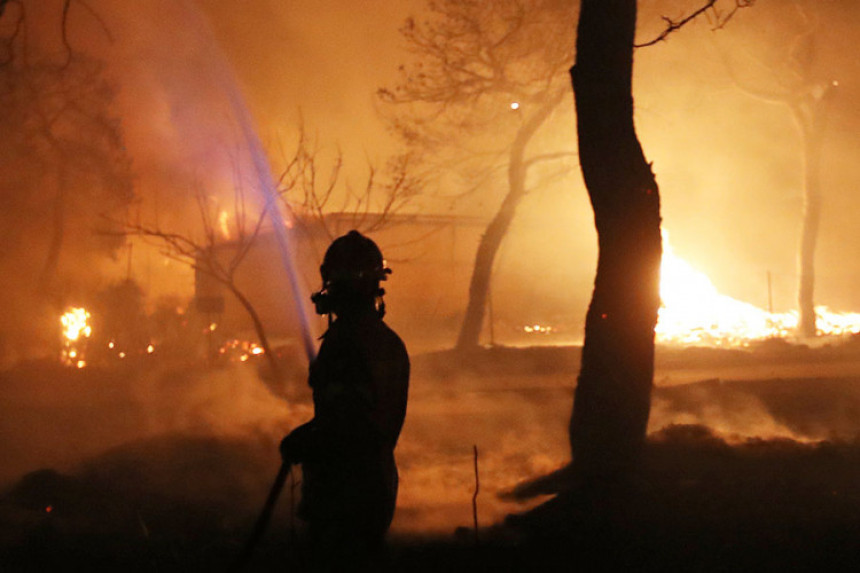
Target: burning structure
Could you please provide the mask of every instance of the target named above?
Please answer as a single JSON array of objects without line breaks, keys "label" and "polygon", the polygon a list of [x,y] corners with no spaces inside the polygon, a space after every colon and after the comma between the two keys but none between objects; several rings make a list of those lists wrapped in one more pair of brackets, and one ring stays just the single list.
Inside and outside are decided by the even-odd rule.
[{"label": "burning structure", "polygon": [[[385,225],[372,236],[385,250],[398,287],[387,295],[390,306],[399,310],[389,316],[394,327],[404,332],[416,348],[433,348],[452,338],[460,311],[458,294],[466,291],[471,252],[469,246],[475,241],[483,226],[482,219],[464,217],[398,214],[389,215]],[[252,302],[263,320],[267,332],[272,338],[288,344],[295,344],[298,327],[295,304],[310,305],[310,300],[293,301],[284,271],[275,261],[277,246],[272,235],[264,234],[258,237],[238,269],[236,285]],[[203,272],[195,275],[195,301],[198,309],[209,316],[219,338],[253,338],[248,314],[223,286]],[[321,251],[329,241],[329,231],[336,236],[352,229],[354,214],[327,214],[324,226],[312,220],[300,224],[292,234],[298,267],[307,294],[317,288]],[[228,240],[216,246],[216,257],[228,259],[236,247]]]}]

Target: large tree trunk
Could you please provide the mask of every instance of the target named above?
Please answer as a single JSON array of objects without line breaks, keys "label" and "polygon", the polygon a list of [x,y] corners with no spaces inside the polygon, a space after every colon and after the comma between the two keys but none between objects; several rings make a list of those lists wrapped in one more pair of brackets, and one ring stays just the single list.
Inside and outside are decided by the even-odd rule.
[{"label": "large tree trunk", "polygon": [[574,468],[581,477],[602,479],[624,475],[635,463],[644,442],[649,414],[654,362],[654,333],[659,305],[659,276],[662,251],[658,188],[635,132],[633,120],[632,75],[633,46],[636,18],[636,0],[583,0],[578,28],[576,63],[571,72],[574,87],[581,169],[593,208],[599,248],[599,260],[592,299],[586,318],[584,349],[569,429]]},{"label": "large tree trunk", "polygon": [[499,248],[509,228],[518,206],[526,192],[526,179],[528,167],[525,157],[526,147],[541,126],[560,102],[567,90],[559,90],[549,95],[548,100],[532,113],[519,129],[510,151],[507,176],[508,184],[508,191],[498,211],[482,236],[477,250],[470,283],[468,304],[458,337],[456,348],[463,350],[478,347],[482,329],[494,262]]}]

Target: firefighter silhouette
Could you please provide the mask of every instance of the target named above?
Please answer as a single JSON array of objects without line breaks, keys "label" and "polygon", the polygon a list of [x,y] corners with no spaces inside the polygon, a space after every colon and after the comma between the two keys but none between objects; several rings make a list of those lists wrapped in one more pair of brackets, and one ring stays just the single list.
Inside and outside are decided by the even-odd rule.
[{"label": "firefighter silhouette", "polygon": [[402,340],[382,321],[385,311],[380,284],[390,273],[376,244],[355,230],[333,241],[327,251],[320,269],[324,288],[311,297],[318,313],[329,316],[329,327],[323,337],[318,355],[310,366],[309,381],[313,393],[314,419],[296,428],[283,439],[280,449],[285,462],[302,464],[302,494],[299,515],[307,522],[312,562],[317,570],[358,570],[371,568],[382,556],[385,536],[394,514],[398,485],[394,451],[405,418],[410,368],[408,355]]}]

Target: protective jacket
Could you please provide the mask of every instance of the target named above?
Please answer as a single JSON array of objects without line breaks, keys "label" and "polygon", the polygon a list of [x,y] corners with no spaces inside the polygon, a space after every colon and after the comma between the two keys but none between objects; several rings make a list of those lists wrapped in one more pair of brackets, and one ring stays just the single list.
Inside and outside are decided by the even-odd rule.
[{"label": "protective jacket", "polygon": [[312,421],[296,429],[286,438],[284,448],[293,461],[301,463],[303,471],[302,501],[299,514],[308,522],[313,535],[334,544],[344,543],[343,537],[363,536],[365,543],[381,542],[393,516],[397,493],[398,480],[394,451],[405,418],[409,379],[409,360],[403,341],[373,311],[337,318],[325,334],[317,357],[310,366],[309,383],[312,389],[315,415]]}]

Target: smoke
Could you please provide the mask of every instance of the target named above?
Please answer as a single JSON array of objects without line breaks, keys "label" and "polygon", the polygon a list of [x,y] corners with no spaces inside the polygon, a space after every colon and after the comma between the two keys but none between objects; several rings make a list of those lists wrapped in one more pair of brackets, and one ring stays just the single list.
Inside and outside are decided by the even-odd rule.
[{"label": "smoke", "polygon": [[149,361],[142,358],[109,370],[96,368],[77,370],[40,363],[5,371],[3,375],[5,402],[3,417],[5,462],[0,480],[8,480],[28,470],[46,467],[69,470],[82,460],[127,443],[164,435],[185,435],[235,439],[262,436],[274,443],[286,431],[312,416],[309,404],[287,404],[273,397],[254,370],[255,366],[229,365],[211,370],[179,364],[165,366],[156,359]]},{"label": "smoke", "polygon": [[[764,306],[766,270],[774,272],[776,310],[793,306],[794,261],[800,202],[799,138],[785,109],[748,98],[734,88],[721,58],[745,61],[770,40],[762,37],[735,53],[732,41],[702,39],[713,34],[753,35],[759,22],[769,21],[774,31],[793,24],[763,4],[747,11],[726,31],[688,30],[658,47],[637,52],[637,104],[639,128],[662,189],[665,219],[679,255],[696,262],[725,293]],[[44,466],[116,482],[119,469],[131,467],[151,477],[150,488],[193,497],[188,484],[207,473],[178,463],[177,459],[222,460],[194,503],[220,497],[231,480],[246,483],[240,505],[252,507],[277,467],[276,443],[285,432],[313,416],[308,400],[286,403],[271,396],[253,368],[237,366],[205,371],[196,366],[141,363],[127,369],[71,371],[35,364],[2,371],[4,399],[0,419],[3,483]],[[402,482],[394,532],[448,532],[471,523],[471,502],[475,487],[473,446],[478,446],[479,521],[486,525],[521,507],[497,497],[521,480],[550,471],[568,462],[567,429],[576,367],[546,357],[538,371],[416,368],[407,420],[397,453]],[[117,39],[109,47],[98,33],[90,34],[88,49],[105,56],[120,88],[117,105],[136,172],[142,215],[156,217],[166,229],[193,220],[188,191],[198,185],[217,194],[228,191],[247,158],[207,37],[192,27],[182,2],[133,2],[93,2]],[[299,107],[307,124],[357,156],[382,154],[390,146],[372,112],[372,95],[399,63],[396,28],[410,5],[381,3],[377,10],[343,1],[263,3],[240,7],[221,0],[203,5],[237,75],[264,140],[277,150],[277,138],[295,128]],[[498,341],[514,340],[518,326],[537,323],[566,327],[565,336],[575,340],[593,279],[595,249],[589,207],[573,172],[529,194],[499,256],[494,294]],[[855,378],[814,379],[790,374],[751,376],[742,368],[728,377],[656,389],[650,431],[677,424],[701,424],[737,442],[753,436],[790,438],[802,442],[856,437],[860,402]],[[825,148],[825,220],[819,252],[820,301],[836,308],[860,308],[854,277],[860,254],[855,220],[858,140],[857,65],[852,43],[858,15],[854,2],[829,2],[821,17],[831,33],[822,34],[821,72],[835,70],[844,89],[835,102]],[[193,280],[159,256],[135,254],[132,269],[151,294],[166,290],[190,295]],[[58,317],[50,312],[32,315],[27,288],[17,281],[7,289],[21,301],[3,315],[10,328],[38,321],[48,333]],[[50,352],[41,341],[12,336],[0,351],[16,359]],[[420,299],[427,269],[404,267],[391,281],[391,290],[409,284]],[[2,271],[18,278],[35,272],[24,248]],[[391,319],[421,330],[422,318],[392,304]],[[440,291],[451,307],[465,300],[468,263],[460,287]],[[481,198],[473,209],[482,217],[491,217],[494,199]],[[84,272],[97,268],[83,255],[72,262]],[[81,16],[78,30],[97,25]],[[366,13],[381,15],[369,23]]]}]

